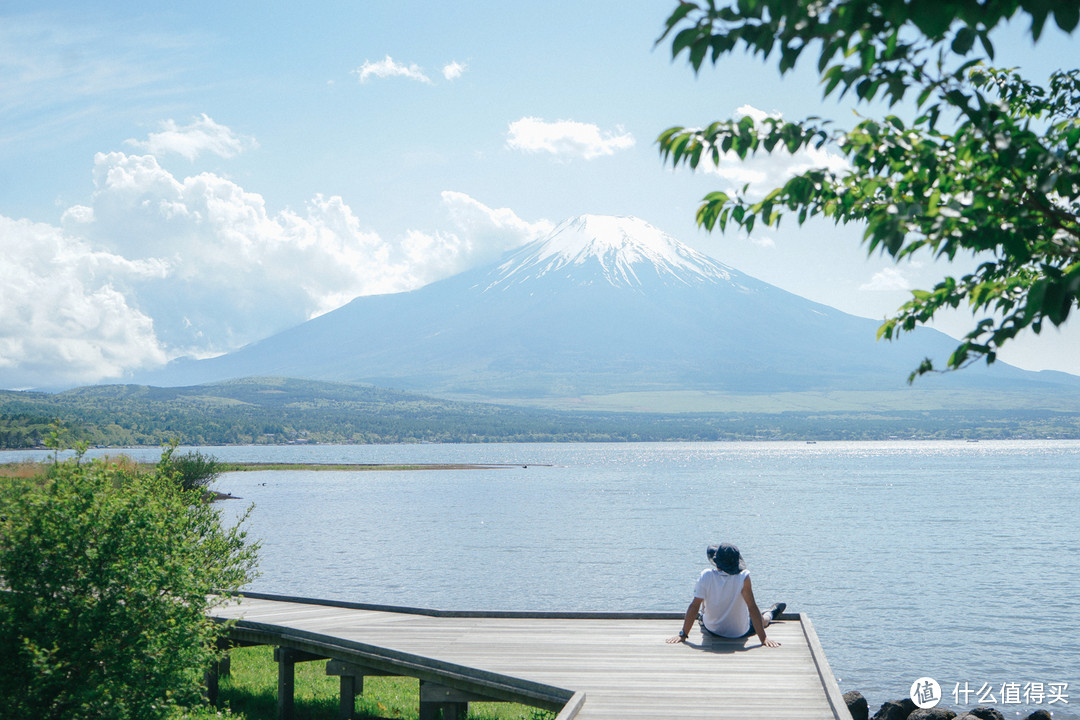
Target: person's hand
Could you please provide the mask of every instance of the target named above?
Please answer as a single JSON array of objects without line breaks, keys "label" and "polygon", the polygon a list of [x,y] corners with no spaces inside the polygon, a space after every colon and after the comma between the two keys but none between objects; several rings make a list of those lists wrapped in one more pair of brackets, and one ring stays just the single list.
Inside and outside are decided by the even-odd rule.
[{"label": "person's hand", "polygon": [[762,646],[767,647],[780,647],[782,643],[770,639],[766,639],[762,644]]},{"label": "person's hand", "polygon": [[667,639],[666,642],[669,644],[675,644],[683,642],[687,639],[681,635],[677,635]]}]

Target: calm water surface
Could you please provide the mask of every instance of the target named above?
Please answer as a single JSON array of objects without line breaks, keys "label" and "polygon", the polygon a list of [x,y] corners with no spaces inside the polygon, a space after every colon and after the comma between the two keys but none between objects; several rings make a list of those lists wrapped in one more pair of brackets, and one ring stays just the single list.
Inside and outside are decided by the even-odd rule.
[{"label": "calm water surface", "polygon": [[[376,472],[251,472],[222,475],[216,488],[243,497],[224,506],[230,517],[254,503],[248,531],[262,541],[261,576],[251,590],[358,601],[452,609],[596,610],[685,610],[709,543],[728,540],[741,546],[761,605],[783,599],[791,610],[809,612],[842,689],[863,691],[874,710],[882,701],[904,697],[915,678],[933,676],[954,708],[953,688],[993,686],[994,706],[1010,718],[1042,706],[1060,718],[1075,718],[1080,699],[1080,441],[983,442],[420,445],[208,448],[218,459],[307,462],[508,463],[514,467],[479,470]],[[1002,683],[1067,683],[1068,703],[1006,703],[1000,695]]]}]

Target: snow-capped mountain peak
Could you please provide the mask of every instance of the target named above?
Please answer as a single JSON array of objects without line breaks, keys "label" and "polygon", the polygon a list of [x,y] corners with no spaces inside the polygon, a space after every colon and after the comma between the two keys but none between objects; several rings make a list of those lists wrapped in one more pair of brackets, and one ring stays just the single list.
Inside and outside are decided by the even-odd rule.
[{"label": "snow-capped mountain peak", "polygon": [[591,283],[602,279],[615,286],[639,287],[650,278],[660,278],[666,282],[694,284],[704,281],[731,280],[732,269],[694,250],[639,218],[596,215],[583,215],[563,221],[547,236],[524,246],[498,267],[487,289],[519,283],[555,273],[582,283]]}]

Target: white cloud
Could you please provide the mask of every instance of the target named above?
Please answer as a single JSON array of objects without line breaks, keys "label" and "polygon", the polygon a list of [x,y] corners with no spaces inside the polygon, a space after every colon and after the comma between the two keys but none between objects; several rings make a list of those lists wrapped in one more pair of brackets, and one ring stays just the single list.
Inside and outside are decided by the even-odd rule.
[{"label": "white cloud", "polygon": [[124,289],[154,321],[157,333],[170,355],[189,354],[203,355],[226,351],[312,317],[361,294],[405,290],[417,284],[417,270],[405,266],[406,258],[372,232],[366,232],[342,198],[316,196],[303,212],[269,213],[262,197],[210,172],[179,179],[161,167],[154,157],[109,153],[95,156],[92,222],[79,228],[88,243],[130,259],[157,258],[169,265],[168,278],[126,285]]},{"label": "white cloud", "polygon": [[586,159],[609,155],[632,147],[635,143],[633,136],[618,126],[614,132],[603,132],[594,124],[565,120],[549,122],[533,117],[525,117],[510,123],[506,145],[512,149],[531,153],[545,152],[560,156],[579,157]]},{"label": "white cloud", "polygon": [[152,366],[182,355],[203,357],[231,350],[343,305],[358,295],[406,291],[482,263],[551,229],[549,221],[527,222],[508,209],[493,209],[460,192],[446,191],[440,197],[447,221],[437,232],[409,230],[390,240],[368,230],[342,197],[317,195],[300,211],[269,212],[262,197],[210,172],[179,179],[160,166],[154,156],[99,152],[94,167],[95,190],[88,203],[73,206],[64,213],[61,228],[0,217],[0,357],[0,387],[21,387],[92,382]]},{"label": "white cloud", "polygon": [[231,158],[248,149],[257,147],[255,140],[235,133],[227,127],[217,123],[206,114],[202,115],[186,126],[179,126],[171,119],[162,122],[162,131],[150,134],[145,142],[129,138],[126,143],[156,156],[160,156],[171,153],[178,154],[192,161],[206,151],[227,158]]},{"label": "white cloud", "polygon": [[64,225],[79,224],[91,222],[93,219],[93,208],[80,205],[76,205],[67,209],[62,215],[61,222]]},{"label": "white cloud", "polygon": [[388,55],[381,61],[376,62],[366,61],[358,68],[352,71],[358,78],[359,82],[363,83],[372,77],[382,78],[397,77],[403,77],[429,84],[433,83],[420,66],[413,64],[407,66],[396,62]]},{"label": "white cloud", "polygon": [[449,81],[457,80],[463,74],[467,67],[467,65],[453,60],[442,68],[442,73],[445,79]]},{"label": "white cloud", "polygon": [[165,266],[157,261],[130,261],[111,253],[94,250],[52,226],[0,216],[0,253],[5,259],[0,265],[0,380],[4,387],[14,388],[84,383],[119,374],[125,370],[158,365],[168,359],[155,334],[152,319],[131,304],[115,283],[163,277]]},{"label": "white cloud", "polygon": [[454,191],[443,191],[441,197],[444,205],[447,209],[455,227],[461,229],[466,235],[476,238],[484,238],[497,247],[498,252],[515,248],[551,231],[556,225],[546,220],[530,223],[520,218],[509,208],[493,209],[463,193]]},{"label": "white cloud", "polygon": [[[825,168],[837,173],[850,171],[850,165],[844,157],[829,150],[826,145],[821,148],[805,148],[793,154],[786,151],[781,144],[771,153],[762,152],[742,159],[732,151],[721,153],[719,165],[706,161],[699,166],[705,171],[725,179],[729,184],[727,189],[732,191],[740,189],[745,185],[750,185],[747,193],[751,198],[764,196],[769,191],[781,185],[793,176],[814,168]],[[767,113],[749,105],[743,105],[736,110],[735,118],[750,117],[757,123],[769,118],[780,118],[779,113]]]},{"label": "white cloud", "polygon": [[414,275],[416,287],[437,278],[431,275],[437,269],[438,276],[445,277],[494,260],[503,253],[536,239],[552,230],[555,225],[546,220],[530,223],[522,219],[508,208],[493,209],[463,193],[443,190],[441,197],[448,221],[446,230],[430,233],[413,230],[407,232],[401,244],[408,265],[429,278]]},{"label": "white cloud", "polygon": [[769,113],[747,104],[736,109],[735,114],[735,118],[750,117],[757,123],[769,118],[779,119],[783,116],[779,112]]},{"label": "white cloud", "polygon": [[463,193],[452,191],[444,191],[441,196],[452,227],[459,233],[470,252],[467,262],[461,269],[493,259],[505,251],[516,248],[550,232],[555,227],[554,223],[544,219],[531,223],[522,219],[509,208],[493,209]]},{"label": "white cloud", "polygon": [[911,284],[901,271],[892,267],[887,267],[874,274],[870,281],[859,286],[859,290],[866,291],[882,292],[887,291],[910,290]]}]

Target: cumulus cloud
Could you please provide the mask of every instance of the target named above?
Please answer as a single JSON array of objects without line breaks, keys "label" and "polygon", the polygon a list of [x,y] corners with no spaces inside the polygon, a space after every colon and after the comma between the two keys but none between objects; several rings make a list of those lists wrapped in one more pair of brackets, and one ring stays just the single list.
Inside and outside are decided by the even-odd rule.
[{"label": "cumulus cloud", "polygon": [[[704,162],[700,166],[703,170],[727,180],[729,190],[741,189],[745,185],[750,185],[747,192],[750,197],[760,197],[797,174],[816,168],[825,168],[838,173],[849,171],[851,167],[844,157],[829,150],[827,146],[820,148],[805,148],[793,154],[778,145],[774,152],[755,154],[741,160],[735,152],[721,152],[719,165],[710,161]],[[768,113],[748,105],[743,105],[736,110],[736,118],[751,117],[757,124],[768,118],[780,118],[779,113]]]},{"label": "cumulus cloud", "polygon": [[467,65],[456,61],[453,61],[443,66],[442,73],[445,79],[449,81],[452,81],[458,78],[463,74],[467,67]]},{"label": "cumulus cloud", "polygon": [[632,147],[635,143],[633,136],[618,126],[614,132],[604,132],[595,124],[566,120],[549,122],[533,117],[524,117],[510,124],[507,137],[507,146],[512,149],[531,153],[544,152],[563,157],[580,157],[588,159],[609,155]]},{"label": "cumulus cloud", "polygon": [[359,82],[365,83],[372,77],[382,78],[403,77],[428,84],[433,83],[418,64],[405,65],[394,61],[388,54],[383,60],[375,62],[367,60],[358,68],[352,71],[358,78]]},{"label": "cumulus cloud", "polygon": [[160,132],[151,133],[145,141],[129,139],[125,142],[154,156],[170,154],[178,154],[192,161],[205,152],[209,152],[224,158],[233,157],[248,149],[254,148],[258,146],[253,138],[237,134],[227,127],[216,122],[205,113],[186,126],[180,126],[171,119],[164,121]]},{"label": "cumulus cloud", "polygon": [[492,244],[500,252],[514,248],[538,238],[554,229],[555,225],[546,219],[533,223],[523,220],[509,208],[493,209],[464,193],[453,191],[444,191],[440,196],[455,226],[473,239],[484,239],[486,244]]},{"label": "cumulus cloud", "polygon": [[154,331],[152,319],[133,305],[116,284],[164,277],[166,269],[161,261],[131,261],[114,254],[93,249],[53,226],[0,216],[0,291],[0,377],[5,387],[18,388],[91,382],[129,370],[158,365],[168,359]]},{"label": "cumulus cloud", "polygon": [[211,172],[180,178],[161,167],[154,155],[96,154],[93,174],[95,189],[88,202],[68,208],[59,227],[0,217],[0,252],[6,261],[0,266],[0,387],[56,386],[114,378],[182,356],[204,357],[232,350],[340,306],[357,296],[410,290],[488,260],[551,229],[549,221],[527,222],[508,209],[494,209],[460,192],[446,191],[440,197],[445,221],[438,231],[406,230],[392,239],[371,232],[341,197],[316,195],[302,210],[271,211],[261,196]]},{"label": "cumulus cloud", "polygon": [[443,191],[441,195],[443,209],[447,219],[445,229],[432,233],[410,229],[400,243],[406,266],[416,269],[429,277],[413,276],[414,284],[418,286],[435,279],[430,271],[436,269],[439,277],[445,277],[494,260],[503,253],[536,239],[552,230],[555,225],[546,219],[531,223],[522,219],[508,208],[494,209],[461,192]]},{"label": "cumulus cloud", "polygon": [[170,353],[202,355],[226,351],[274,331],[301,322],[360,294],[405,290],[417,281],[383,239],[365,229],[341,198],[316,196],[303,212],[270,213],[262,197],[210,172],[179,179],[160,166],[155,157],[113,153],[101,153],[95,157],[92,221],[81,226],[81,235],[95,246],[130,259],[159,259],[170,267],[167,279],[126,285],[125,290],[138,300],[139,307],[155,320],[156,333]]},{"label": "cumulus cloud", "polygon": [[463,193],[454,191],[444,191],[441,195],[443,205],[448,215],[450,225],[461,238],[462,246],[468,248],[467,266],[475,265],[488,260],[492,260],[502,253],[532,241],[550,232],[556,226],[545,218],[533,223],[524,220],[508,208],[493,209]]},{"label": "cumulus cloud", "polygon": [[859,286],[859,290],[880,292],[885,291],[910,290],[911,286],[910,282],[900,270],[891,267],[887,267],[874,274],[870,281]]}]

